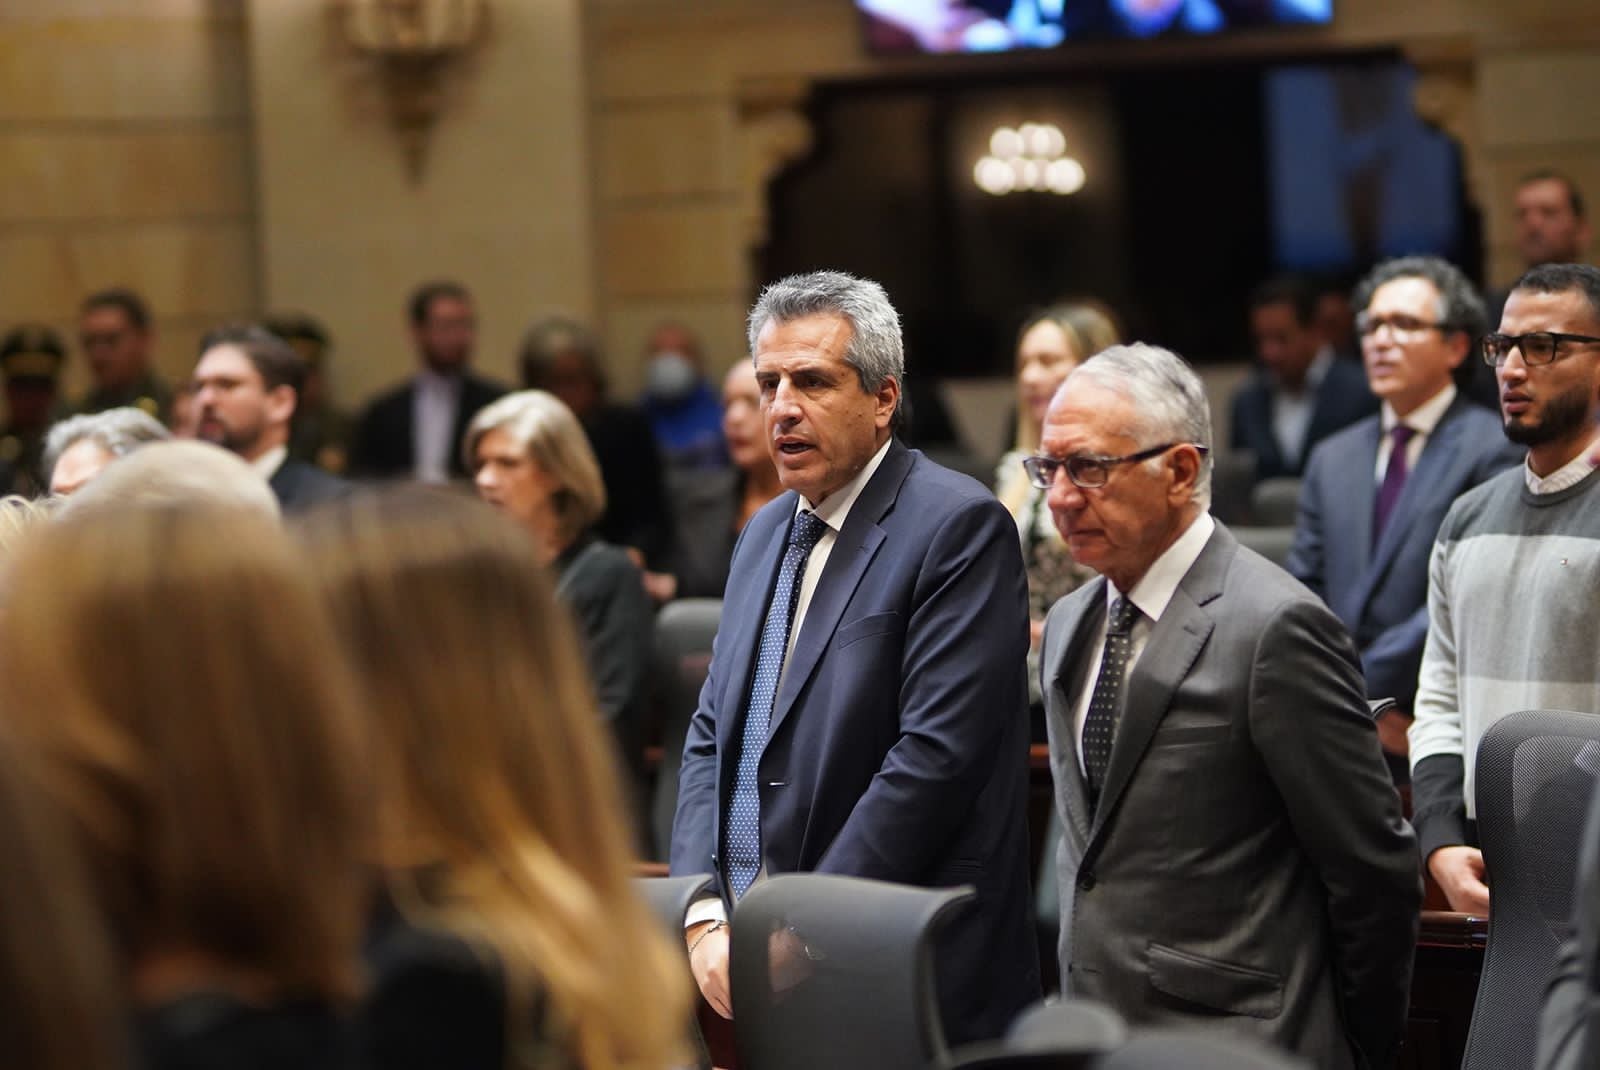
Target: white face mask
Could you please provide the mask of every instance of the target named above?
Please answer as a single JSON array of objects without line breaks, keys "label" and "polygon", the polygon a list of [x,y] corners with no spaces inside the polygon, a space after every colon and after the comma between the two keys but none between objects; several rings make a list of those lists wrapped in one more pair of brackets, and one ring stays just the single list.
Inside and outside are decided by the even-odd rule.
[{"label": "white face mask", "polygon": [[692,393],[698,383],[699,377],[693,364],[682,354],[672,351],[656,353],[650,360],[647,370],[646,393],[653,398],[663,402],[672,403],[684,400]]}]

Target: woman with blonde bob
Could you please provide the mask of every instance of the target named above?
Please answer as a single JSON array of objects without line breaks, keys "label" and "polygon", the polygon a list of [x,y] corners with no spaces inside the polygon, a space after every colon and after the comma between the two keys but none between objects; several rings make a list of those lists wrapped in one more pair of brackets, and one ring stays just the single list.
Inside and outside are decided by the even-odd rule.
[{"label": "woman with blonde bob", "polygon": [[681,956],[631,889],[628,839],[616,771],[571,628],[553,596],[552,582],[526,532],[481,504],[438,490],[404,488],[341,504],[312,518],[301,534],[365,693],[374,740],[377,812],[374,858],[386,879],[394,911],[369,944],[375,988],[367,1014],[371,1064],[388,1068],[437,1067],[496,1070],[513,1067],[661,1068],[679,1065],[688,988]]},{"label": "woman with blonde bob", "polygon": [[595,528],[607,508],[606,492],[598,462],[577,416],[553,395],[536,389],[511,393],[479,411],[466,432],[463,447],[465,467],[472,474],[480,497],[516,522],[532,540],[541,561],[554,574],[556,595],[574,616],[601,715],[610,723],[617,744],[632,774],[639,774],[642,745],[640,731],[645,703],[653,628],[653,611],[641,571],[627,552],[596,537]]},{"label": "woman with blonde bob", "polygon": [[369,890],[360,857],[366,814],[359,712],[326,615],[283,533],[251,513],[227,508],[161,507],[59,517],[44,537],[26,541],[12,563],[0,637],[3,719],[29,769],[62,812],[85,860],[118,955],[118,978],[139,1019],[143,1067],[343,1067],[353,1041],[341,1012],[355,1003]]}]

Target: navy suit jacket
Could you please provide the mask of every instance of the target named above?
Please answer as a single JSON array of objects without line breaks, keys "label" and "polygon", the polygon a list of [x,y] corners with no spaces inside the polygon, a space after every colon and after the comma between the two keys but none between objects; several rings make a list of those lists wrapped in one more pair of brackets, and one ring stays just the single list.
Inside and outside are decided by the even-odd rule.
[{"label": "navy suit jacket", "polygon": [[[982,485],[894,442],[849,512],[816,587],[776,698],[759,772],[763,861],[768,874],[815,871],[938,887],[969,884],[977,888],[978,906],[947,926],[936,959],[945,1030],[952,1043],[994,1037],[1040,992],[1037,946],[1031,927],[1026,816],[1028,723],[1025,659],[1028,644],[1026,584],[1014,521]],[[671,855],[673,873],[713,873],[722,891],[721,824],[732,791],[758,642],[798,500],[792,492],[781,495],[751,518],[735,550],[709,673],[687,734]]]},{"label": "navy suit jacket", "polygon": [[[361,414],[353,437],[350,464],[352,475],[370,479],[411,478],[415,467],[414,434],[415,380],[408,381],[373,400]],[[461,455],[461,445],[466,429],[477,412],[506,393],[506,388],[498,383],[464,371],[448,453],[448,469],[453,478],[465,478],[468,474]]]},{"label": "navy suit jacket", "polygon": [[1323,441],[1313,452],[1302,484],[1295,535],[1286,568],[1321,597],[1348,628],[1360,649],[1369,698],[1392,697],[1408,713],[1414,699],[1427,627],[1428,562],[1440,524],[1457,496],[1521,460],[1521,451],[1505,439],[1498,417],[1458,394],[1426,442],[1376,547],[1372,535],[1377,490],[1376,465],[1382,431],[1379,417],[1373,416]]},{"label": "navy suit jacket", "polygon": [[1276,389],[1269,376],[1261,370],[1240,388],[1233,397],[1230,448],[1249,450],[1256,456],[1256,480],[1285,476],[1300,477],[1313,446],[1331,434],[1377,412],[1380,403],[1371,393],[1362,365],[1335,359],[1318,388],[1312,414],[1297,460],[1293,464],[1283,454],[1273,429],[1273,397]]},{"label": "navy suit jacket", "polygon": [[289,457],[274,473],[269,482],[285,514],[294,514],[324,503],[338,500],[348,495],[352,489],[351,484],[310,464]]}]

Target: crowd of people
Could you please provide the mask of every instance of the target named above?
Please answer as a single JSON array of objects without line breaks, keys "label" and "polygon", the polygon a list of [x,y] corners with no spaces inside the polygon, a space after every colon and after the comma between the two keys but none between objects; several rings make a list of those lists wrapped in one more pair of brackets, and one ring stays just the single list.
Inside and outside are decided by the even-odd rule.
[{"label": "crowd of people", "polygon": [[[679,323],[650,333],[640,403],[610,398],[598,340],[582,323],[550,318],[527,330],[516,391],[474,374],[475,307],[461,284],[427,283],[407,303],[416,373],[348,417],[325,394],[328,332],[304,317],[212,329],[176,390],[153,371],[149,311],[126,289],[90,295],[79,323],[93,388],[70,410],[53,393],[67,348],[46,329],[19,327],[0,340],[10,411],[0,521],[0,840],[12,849],[14,882],[0,909],[0,977],[20,1066],[677,1067],[692,984],[716,1014],[737,1015],[728,977],[734,904],[766,875],[813,871],[976,890],[976,905],[941,932],[937,960],[943,1030],[954,1043],[992,1038],[1041,993],[1026,808],[1030,738],[1047,744],[1062,839],[1056,849],[1062,991],[1106,1002],[1134,1024],[1174,1022],[1254,1037],[1326,1068],[1391,1066],[1401,1046],[1425,876],[1456,910],[1483,916],[1494,891],[1474,834],[1474,755],[1487,726],[1521,708],[1600,709],[1594,642],[1582,624],[1600,536],[1600,270],[1580,262],[1588,241],[1582,198],[1570,180],[1539,171],[1518,192],[1527,272],[1487,301],[1453,264],[1419,255],[1376,264],[1347,295],[1274,278],[1247,302],[1259,368],[1231,399],[1210,399],[1193,367],[1160,345],[1127,341],[1112,309],[1078,298],[1027,315],[1017,331],[1015,436],[989,487],[901,441],[906,362],[898,313],[879,284],[829,270],[774,281],[749,313],[749,351],[714,389],[700,341]],[[712,878],[676,943],[634,893],[656,607],[684,596],[722,599],[719,633],[682,753],[670,870]],[[1300,479],[1292,548],[1283,569],[1245,547],[1211,505],[1219,455],[1246,455],[1251,479]],[[1583,1051],[1583,999],[1550,1024],[1549,1066]],[[1214,442],[1211,411],[1228,405],[1230,441]],[[1559,983],[1588,984],[1580,950]]]}]

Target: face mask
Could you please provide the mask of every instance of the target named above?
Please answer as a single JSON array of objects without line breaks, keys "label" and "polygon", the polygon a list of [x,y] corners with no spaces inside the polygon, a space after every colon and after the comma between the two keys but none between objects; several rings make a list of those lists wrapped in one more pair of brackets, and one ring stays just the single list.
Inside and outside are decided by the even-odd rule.
[{"label": "face mask", "polygon": [[681,402],[692,393],[698,383],[698,375],[692,363],[681,354],[668,351],[652,356],[647,370],[646,391],[653,399],[668,403]]}]

